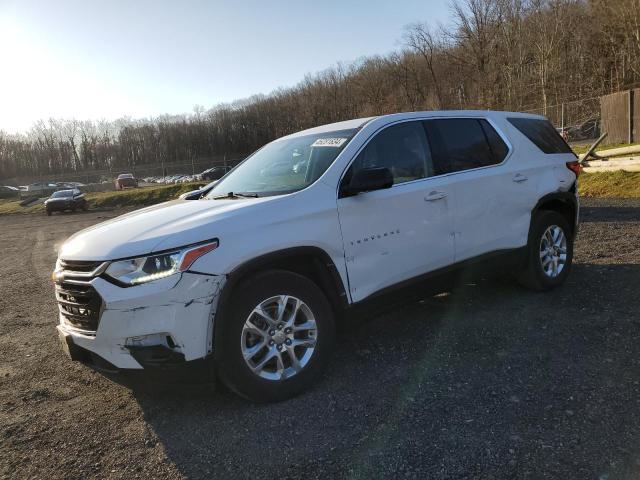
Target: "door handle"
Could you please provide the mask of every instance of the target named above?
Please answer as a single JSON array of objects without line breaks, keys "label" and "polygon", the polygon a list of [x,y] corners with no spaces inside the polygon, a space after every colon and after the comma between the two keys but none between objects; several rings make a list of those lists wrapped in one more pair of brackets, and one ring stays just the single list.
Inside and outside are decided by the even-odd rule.
[{"label": "door handle", "polygon": [[432,191],[426,196],[424,198],[425,201],[434,201],[442,199],[446,197],[448,195],[444,192],[440,191]]},{"label": "door handle", "polygon": [[513,180],[514,182],[519,183],[523,182],[528,180],[528,176],[527,178],[525,175],[518,173],[514,175]]}]

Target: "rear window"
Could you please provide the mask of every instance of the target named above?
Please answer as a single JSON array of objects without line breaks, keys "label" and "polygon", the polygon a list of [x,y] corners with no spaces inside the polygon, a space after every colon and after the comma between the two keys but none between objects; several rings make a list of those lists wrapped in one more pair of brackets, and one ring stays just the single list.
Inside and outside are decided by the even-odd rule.
[{"label": "rear window", "polygon": [[519,118],[508,118],[508,121],[513,125],[541,150],[546,154],[573,153],[571,149],[549,121],[541,119]]},{"label": "rear window", "polygon": [[53,198],[73,197],[73,191],[69,190],[62,190],[64,191],[59,191],[55,192],[50,196]]},{"label": "rear window", "polygon": [[502,162],[508,153],[508,147],[489,123],[483,119],[459,118],[447,118],[449,119],[427,120],[425,124],[431,146],[435,173],[437,175],[484,167],[498,164]]}]

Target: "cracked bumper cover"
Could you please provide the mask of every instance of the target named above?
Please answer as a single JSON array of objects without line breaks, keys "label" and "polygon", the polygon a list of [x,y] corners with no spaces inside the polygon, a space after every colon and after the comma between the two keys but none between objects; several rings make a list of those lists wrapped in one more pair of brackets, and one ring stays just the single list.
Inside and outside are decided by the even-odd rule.
[{"label": "cracked bumper cover", "polygon": [[169,347],[174,358],[182,358],[186,361],[201,359],[211,353],[213,321],[220,292],[226,277],[186,272],[178,275],[129,288],[121,288],[99,277],[92,279],[91,284],[104,300],[99,324],[95,336],[81,333],[69,326],[62,315],[57,328],[77,346],[97,355],[119,369],[141,369],[139,350],[160,345],[166,348],[167,344],[161,342],[170,336]]}]

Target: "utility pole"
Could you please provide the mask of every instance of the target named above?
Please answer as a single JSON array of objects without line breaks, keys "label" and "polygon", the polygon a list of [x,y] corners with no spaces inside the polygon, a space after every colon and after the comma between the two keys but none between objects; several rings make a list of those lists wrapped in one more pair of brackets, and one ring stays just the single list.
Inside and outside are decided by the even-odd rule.
[{"label": "utility pole", "polygon": [[628,97],[629,99],[628,112],[629,112],[628,135],[628,143],[630,144],[634,142],[634,113],[635,115],[634,108],[634,90],[630,88]]}]

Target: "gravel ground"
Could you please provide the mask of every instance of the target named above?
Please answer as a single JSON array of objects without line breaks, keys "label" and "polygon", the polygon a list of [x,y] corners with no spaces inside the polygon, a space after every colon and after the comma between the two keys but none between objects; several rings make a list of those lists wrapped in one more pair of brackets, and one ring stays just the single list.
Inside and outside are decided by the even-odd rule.
[{"label": "gravel ground", "polygon": [[335,356],[323,380],[313,390],[293,400],[273,405],[254,405],[207,385],[174,385],[128,388],[63,357],[55,335],[56,309],[50,277],[56,246],[74,231],[115,215],[109,212],[53,216],[17,216],[0,218],[0,237],[5,259],[0,266],[0,475],[5,478],[249,478],[591,478],[598,479],[636,478],[640,477],[640,200],[584,200],[574,269],[566,284],[552,293],[534,294],[502,280],[484,280],[457,288],[451,293],[404,303],[358,320],[340,334]]}]

